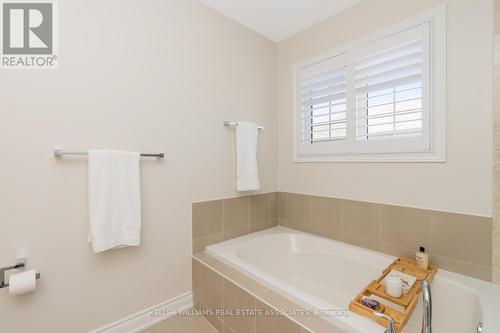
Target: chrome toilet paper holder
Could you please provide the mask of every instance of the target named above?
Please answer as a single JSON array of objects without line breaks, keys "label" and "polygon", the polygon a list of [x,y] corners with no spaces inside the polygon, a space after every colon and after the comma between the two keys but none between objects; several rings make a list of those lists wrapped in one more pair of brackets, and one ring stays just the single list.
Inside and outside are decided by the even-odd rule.
[{"label": "chrome toilet paper holder", "polygon": [[[6,271],[20,268],[24,268],[26,265],[26,258],[19,258],[18,260],[17,258],[15,265],[6,267],[0,268],[0,289],[8,287],[10,285],[7,283],[5,283],[5,273]],[[36,273],[36,279],[40,279],[40,273]]]}]

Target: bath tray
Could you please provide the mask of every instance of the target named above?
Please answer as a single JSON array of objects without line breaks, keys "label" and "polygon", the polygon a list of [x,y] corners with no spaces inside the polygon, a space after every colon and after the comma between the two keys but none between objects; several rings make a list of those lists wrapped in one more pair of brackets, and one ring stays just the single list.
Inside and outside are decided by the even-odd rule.
[{"label": "bath tray", "polygon": [[[427,270],[423,270],[416,265],[416,261],[408,258],[400,257],[385,269],[379,278],[373,281],[352,300],[349,305],[349,310],[363,316],[368,317],[385,327],[389,324],[387,319],[379,317],[373,314],[373,310],[361,304],[361,298],[364,296],[376,296],[400,307],[401,309],[385,304],[380,304],[377,311],[385,314],[393,319],[396,327],[397,332],[401,332],[411,316],[417,302],[420,291],[420,280],[427,279],[429,282],[433,278],[437,270],[437,266],[429,266]],[[385,289],[381,282],[392,269],[416,277],[417,281],[412,286],[407,293],[398,298],[392,297],[385,293]]]}]

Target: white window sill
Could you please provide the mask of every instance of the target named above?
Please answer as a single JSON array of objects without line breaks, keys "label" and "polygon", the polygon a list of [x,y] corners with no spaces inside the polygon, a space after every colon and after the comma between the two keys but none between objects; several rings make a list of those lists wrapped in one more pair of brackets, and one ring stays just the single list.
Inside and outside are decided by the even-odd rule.
[{"label": "white window sill", "polygon": [[331,156],[297,156],[293,158],[293,163],[363,163],[367,162],[374,163],[428,163],[445,163],[446,161],[445,153],[440,154],[434,153],[424,153],[420,154],[412,153],[407,153],[403,154],[363,154],[351,155],[347,154]]}]

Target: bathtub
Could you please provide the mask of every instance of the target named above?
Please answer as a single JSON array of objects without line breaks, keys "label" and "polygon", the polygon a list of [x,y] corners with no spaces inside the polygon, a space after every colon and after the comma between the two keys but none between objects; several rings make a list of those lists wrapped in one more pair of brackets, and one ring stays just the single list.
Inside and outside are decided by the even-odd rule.
[{"label": "bathtub", "polygon": [[[395,257],[282,227],[276,227],[206,247],[206,252],[233,267],[244,272],[268,287],[310,310],[347,310],[349,301],[370,282],[378,277],[384,268],[393,261]],[[433,304],[433,332],[438,333],[475,333],[479,321],[483,323],[483,333],[500,333],[500,287],[484,281],[464,276],[440,269],[431,283]],[[385,328],[364,317],[351,313],[341,315],[341,311],[325,318],[336,326],[348,332],[371,333],[383,333]],[[421,299],[418,304],[403,333],[420,333]]]}]

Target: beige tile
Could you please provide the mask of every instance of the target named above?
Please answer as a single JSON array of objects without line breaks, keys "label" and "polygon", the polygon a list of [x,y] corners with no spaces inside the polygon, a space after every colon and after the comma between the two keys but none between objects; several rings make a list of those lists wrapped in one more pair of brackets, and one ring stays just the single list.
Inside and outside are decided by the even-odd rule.
[{"label": "beige tile", "polygon": [[212,326],[219,332],[223,332],[224,328],[223,327],[223,321],[221,317],[216,314],[207,314],[211,311],[208,310],[216,311],[221,309],[210,309],[204,305],[199,303],[198,310],[203,311],[206,313],[204,317],[210,324]]},{"label": "beige tile", "polygon": [[286,317],[282,315],[278,315],[279,312],[263,303],[257,299],[256,306],[259,313],[256,319],[256,333],[301,333],[301,327]]},{"label": "beige tile", "polygon": [[208,254],[203,252],[195,255],[193,257],[199,261],[207,265],[211,268],[217,272],[222,275],[227,276],[233,273],[235,270],[231,267],[222,262],[216,258]]},{"label": "beige tile", "polygon": [[250,225],[249,229],[249,233],[251,233],[271,228],[277,225],[277,220],[272,220],[274,221],[271,221],[254,225]]},{"label": "beige tile", "polygon": [[199,253],[193,254],[192,257],[193,258],[197,259],[198,261],[205,262],[205,260],[209,257],[211,257],[205,252],[201,252]]},{"label": "beige tile", "polygon": [[224,315],[224,323],[237,333],[255,333],[255,311],[256,301],[254,297],[227,279],[224,279],[224,311],[231,314]]},{"label": "beige tile", "polygon": [[498,248],[493,248],[492,251],[492,269],[500,269],[500,249]]},{"label": "beige tile", "polygon": [[397,257],[405,257],[409,258],[414,259],[417,251],[413,249],[410,249],[402,247],[393,244],[383,243],[384,242],[380,243],[380,251],[387,254]]},{"label": "beige tile", "polygon": [[219,332],[202,316],[198,316],[178,326],[171,330],[165,331],[167,333],[215,333]]},{"label": "beige tile", "polygon": [[281,220],[286,221],[288,218],[288,197],[287,193],[282,192],[278,192],[278,218]]},{"label": "beige tile", "polygon": [[342,241],[350,244],[353,245],[364,248],[376,251],[380,251],[380,242],[367,238],[361,237],[359,236],[346,233],[342,233]]},{"label": "beige tile", "polygon": [[309,232],[309,233],[322,237],[334,240],[341,240],[341,234],[339,234],[333,230],[331,229],[320,229],[316,227],[312,226],[311,225]]},{"label": "beige tile", "polygon": [[197,304],[201,303],[210,309],[222,309],[223,295],[223,278],[213,270],[193,258],[192,261],[192,282],[194,303]]},{"label": "beige tile", "polygon": [[236,197],[238,198],[225,199],[223,204],[224,218],[224,233],[235,229],[240,229],[248,226],[248,215],[249,201],[248,197]]},{"label": "beige tile", "polygon": [[288,221],[291,222],[306,224],[311,224],[311,215],[312,203],[311,196],[299,194],[288,193]]},{"label": "beige tile", "polygon": [[309,233],[311,232],[311,226],[310,224],[298,223],[292,221],[288,221],[287,225],[285,225],[289,228],[304,232]]},{"label": "beige tile", "polygon": [[278,220],[278,224],[279,226],[288,227],[288,222],[287,220],[279,219]]},{"label": "beige tile", "polygon": [[237,333],[224,323],[223,325],[224,327],[223,333]]},{"label": "beige tile", "polygon": [[249,232],[249,227],[247,226],[245,227],[231,230],[224,232],[224,240],[227,240],[243,236],[248,234]]},{"label": "beige tile", "polygon": [[492,277],[492,281],[496,284],[500,284],[500,270],[495,270],[497,269],[493,270]]},{"label": "beige tile", "polygon": [[240,287],[244,289],[248,292],[254,295],[257,295],[261,293],[266,290],[265,286],[258,282],[254,279],[250,277],[245,274],[235,270],[232,274],[231,274],[226,278],[229,280]]},{"label": "beige tile", "polygon": [[295,302],[271,290],[266,290],[258,295],[258,300],[270,306],[279,311],[283,311],[284,313],[288,313],[291,318],[300,323],[305,323],[311,318],[312,314],[303,307]]},{"label": "beige tile", "polygon": [[[494,216],[492,227],[492,246],[500,250],[500,214],[494,214],[498,216]],[[500,202],[499,205],[500,207]]]},{"label": "beige tile", "polygon": [[312,196],[312,213],[311,232],[318,235],[329,238],[339,240],[341,237],[341,200],[337,199],[316,196]]},{"label": "beige tile", "polygon": [[409,249],[414,249],[416,252],[420,246],[424,246],[428,252],[430,249],[430,229],[429,212],[426,210],[402,207],[382,205],[381,232],[381,242],[395,245]]},{"label": "beige tile", "polygon": [[221,232],[221,234],[218,234],[198,239],[193,240],[193,253],[197,253],[205,251],[205,247],[216,243],[222,242],[224,240],[224,236]]},{"label": "beige tile", "polygon": [[257,194],[259,195],[249,196],[249,224],[252,225],[268,222],[270,219],[270,215],[269,194]]},{"label": "beige tile", "polygon": [[381,209],[380,205],[370,203],[346,200],[344,199],[342,213],[343,211],[342,224],[342,232],[361,237],[377,241],[380,241],[380,213]]},{"label": "beige tile", "polygon": [[210,201],[197,203],[193,203],[192,208],[192,238],[196,239],[204,237],[215,234],[222,233],[223,229],[222,206],[222,200],[216,200],[214,201]]},{"label": "beige tile", "polygon": [[270,217],[269,215],[270,220],[277,220],[278,216],[278,193],[276,192],[272,192],[274,193],[269,193],[269,203]]},{"label": "beige tile", "polygon": [[444,257],[432,254],[430,259],[432,264],[435,265],[439,268],[446,270],[469,276],[488,281],[491,281],[491,276],[492,274],[491,267],[476,265],[462,261]]},{"label": "beige tile", "polygon": [[431,232],[431,254],[463,261],[484,266],[491,266],[491,232],[492,224],[490,218],[458,214],[438,212],[430,212]]}]

